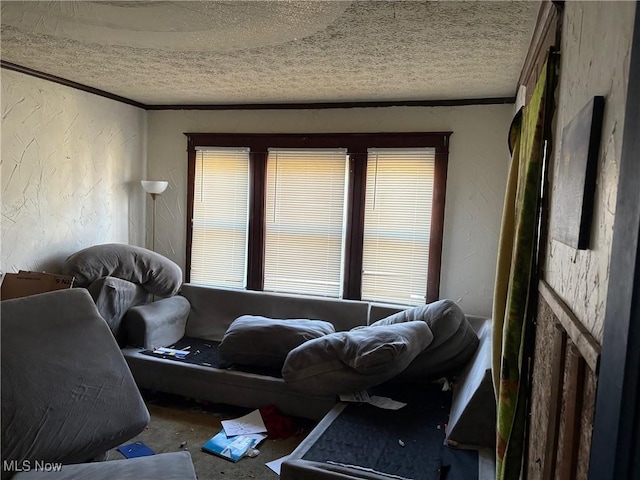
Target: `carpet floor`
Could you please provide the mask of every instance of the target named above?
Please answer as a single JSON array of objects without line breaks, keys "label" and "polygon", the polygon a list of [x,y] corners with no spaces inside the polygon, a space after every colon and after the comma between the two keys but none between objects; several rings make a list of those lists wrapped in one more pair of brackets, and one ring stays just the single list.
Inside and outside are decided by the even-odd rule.
[{"label": "carpet floor", "polygon": [[[204,403],[169,395],[145,393],[144,397],[151,417],[148,427],[136,437],[124,443],[142,442],[157,453],[162,453],[186,450],[190,452],[198,480],[223,479],[254,479],[275,480],[279,477],[264,464],[291,453],[316,424],[312,421],[301,419],[294,419],[295,424],[301,429],[301,434],[285,439],[265,439],[258,448],[260,454],[253,458],[246,457],[235,463],[202,451],[201,446],[222,429],[220,421],[237,418],[252,410],[233,406]],[[108,456],[108,460],[117,460],[125,458],[117,449],[112,449]]]}]

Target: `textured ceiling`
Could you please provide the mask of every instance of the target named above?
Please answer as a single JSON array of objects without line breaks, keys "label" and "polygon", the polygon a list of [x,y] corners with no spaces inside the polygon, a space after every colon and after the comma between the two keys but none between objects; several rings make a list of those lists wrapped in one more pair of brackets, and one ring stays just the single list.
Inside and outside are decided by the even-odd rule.
[{"label": "textured ceiling", "polygon": [[176,104],[235,104],[452,100],[514,96],[518,78],[528,48],[540,4],[536,1],[252,1],[73,1],[19,2],[3,0],[1,4],[1,60],[50,74],[149,105]]}]

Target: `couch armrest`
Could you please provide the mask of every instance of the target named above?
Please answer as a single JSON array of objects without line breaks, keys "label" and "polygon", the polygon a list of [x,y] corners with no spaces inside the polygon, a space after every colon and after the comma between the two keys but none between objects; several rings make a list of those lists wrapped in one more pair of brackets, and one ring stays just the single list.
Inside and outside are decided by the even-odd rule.
[{"label": "couch armrest", "polygon": [[120,346],[123,346],[125,340],[124,335],[120,328],[122,320],[128,309],[137,305],[148,303],[151,299],[151,295],[139,285],[133,283],[122,279],[109,276],[102,277],[95,281],[87,288],[96,305],[99,312],[109,326]]},{"label": "couch armrest", "polygon": [[182,296],[174,296],[143,305],[130,308],[125,315],[122,322],[127,336],[127,343],[132,346],[141,347],[149,349],[158,347],[171,345],[184,336],[186,324],[190,309],[190,302]]},{"label": "couch armrest", "polygon": [[451,446],[457,446],[462,448],[495,447],[496,401],[492,380],[491,362],[492,342],[492,321],[487,319],[479,332],[480,344],[474,356],[456,381],[449,420],[446,430],[447,436],[447,443]]}]

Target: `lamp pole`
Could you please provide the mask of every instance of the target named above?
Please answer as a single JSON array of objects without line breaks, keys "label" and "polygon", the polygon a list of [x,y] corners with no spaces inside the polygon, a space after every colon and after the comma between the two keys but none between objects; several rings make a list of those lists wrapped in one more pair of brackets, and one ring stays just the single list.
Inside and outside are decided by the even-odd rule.
[{"label": "lamp pole", "polygon": [[156,206],[156,200],[159,195],[165,191],[168,185],[168,181],[146,181],[142,180],[141,184],[144,190],[149,193],[153,201],[152,228],[152,250],[155,251],[155,228]]},{"label": "lamp pole", "polygon": [[150,193],[151,198],[152,196],[153,204],[152,225],[152,250],[155,251],[155,228],[156,206],[156,200],[159,194],[154,193]]}]

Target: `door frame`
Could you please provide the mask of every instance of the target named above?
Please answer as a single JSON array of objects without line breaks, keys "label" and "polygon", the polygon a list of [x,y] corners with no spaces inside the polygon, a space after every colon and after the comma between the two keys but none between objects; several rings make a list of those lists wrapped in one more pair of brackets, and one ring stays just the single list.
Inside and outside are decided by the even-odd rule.
[{"label": "door frame", "polygon": [[590,460],[589,478],[593,480],[614,480],[640,477],[640,285],[640,160],[640,5],[637,2],[631,52],[625,118],[612,246],[610,262],[610,272],[604,326],[604,334],[599,372]]}]

